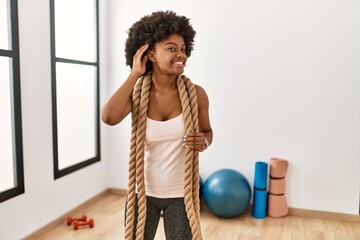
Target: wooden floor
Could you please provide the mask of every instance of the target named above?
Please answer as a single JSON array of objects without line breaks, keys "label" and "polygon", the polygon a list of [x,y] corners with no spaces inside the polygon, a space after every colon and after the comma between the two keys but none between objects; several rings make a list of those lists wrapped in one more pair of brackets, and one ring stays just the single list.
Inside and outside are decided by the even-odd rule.
[{"label": "wooden floor", "polygon": [[[201,223],[203,239],[208,240],[268,240],[322,240],[360,240],[360,223],[336,221],[313,218],[309,218],[289,216],[278,219],[268,217],[263,220],[254,219],[249,212],[245,213],[241,216],[233,219],[222,219],[215,216],[210,213],[204,208],[202,208],[201,215]],[[67,226],[66,220],[60,225],[39,237],[33,238],[27,238],[25,239],[48,240],[70,240],[74,239],[79,240],[117,240],[124,239],[123,229],[124,223],[124,213],[125,197],[113,194],[108,194],[103,197],[90,206],[78,211],[75,216],[81,216],[85,214],[90,218],[94,219],[95,224],[94,228],[82,227],[75,231],[72,226]],[[165,240],[162,223],[160,223],[155,240]]]}]

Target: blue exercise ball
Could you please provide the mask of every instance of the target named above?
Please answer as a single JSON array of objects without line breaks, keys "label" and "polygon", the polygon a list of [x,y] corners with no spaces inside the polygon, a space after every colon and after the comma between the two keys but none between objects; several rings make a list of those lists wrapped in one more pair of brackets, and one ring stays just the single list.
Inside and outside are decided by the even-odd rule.
[{"label": "blue exercise ball", "polygon": [[249,183],[247,179],[240,172],[230,169],[223,169],[215,172],[208,177],[204,184],[203,189],[203,198],[206,205],[211,212],[220,217],[227,218],[232,218],[241,215],[248,207],[250,202],[251,196],[251,188]]}]

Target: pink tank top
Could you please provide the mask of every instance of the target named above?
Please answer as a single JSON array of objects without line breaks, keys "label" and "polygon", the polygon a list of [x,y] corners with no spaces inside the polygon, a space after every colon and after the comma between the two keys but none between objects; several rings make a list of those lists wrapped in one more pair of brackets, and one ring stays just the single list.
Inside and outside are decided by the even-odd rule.
[{"label": "pink tank top", "polygon": [[180,115],[166,121],[159,121],[148,118],[147,119],[144,162],[145,185],[146,195],[159,198],[169,198],[184,197],[184,172],[185,150],[184,146],[182,146],[185,133],[183,114]]}]

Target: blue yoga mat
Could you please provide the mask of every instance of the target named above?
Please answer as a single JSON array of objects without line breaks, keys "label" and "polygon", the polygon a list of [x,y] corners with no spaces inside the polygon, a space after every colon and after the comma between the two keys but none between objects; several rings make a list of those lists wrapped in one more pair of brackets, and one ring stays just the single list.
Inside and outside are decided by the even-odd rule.
[{"label": "blue yoga mat", "polygon": [[253,188],[266,190],[267,189],[268,177],[268,164],[265,162],[256,162],[255,167],[254,187]]},{"label": "blue yoga mat", "polygon": [[258,219],[262,219],[266,217],[267,199],[267,192],[266,190],[254,189],[253,194],[253,198],[252,215],[253,217]]}]

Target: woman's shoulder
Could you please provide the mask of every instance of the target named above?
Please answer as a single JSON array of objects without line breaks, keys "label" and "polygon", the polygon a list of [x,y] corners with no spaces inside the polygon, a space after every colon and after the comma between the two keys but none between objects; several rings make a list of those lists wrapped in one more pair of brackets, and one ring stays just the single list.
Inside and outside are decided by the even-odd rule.
[{"label": "woman's shoulder", "polygon": [[193,85],[195,85],[195,89],[197,93],[197,95],[206,95],[206,92],[204,88],[199,85],[195,84]]},{"label": "woman's shoulder", "polygon": [[204,88],[199,85],[195,84],[195,89],[197,94],[198,102],[201,103],[207,103],[208,101],[208,97],[206,92]]}]

